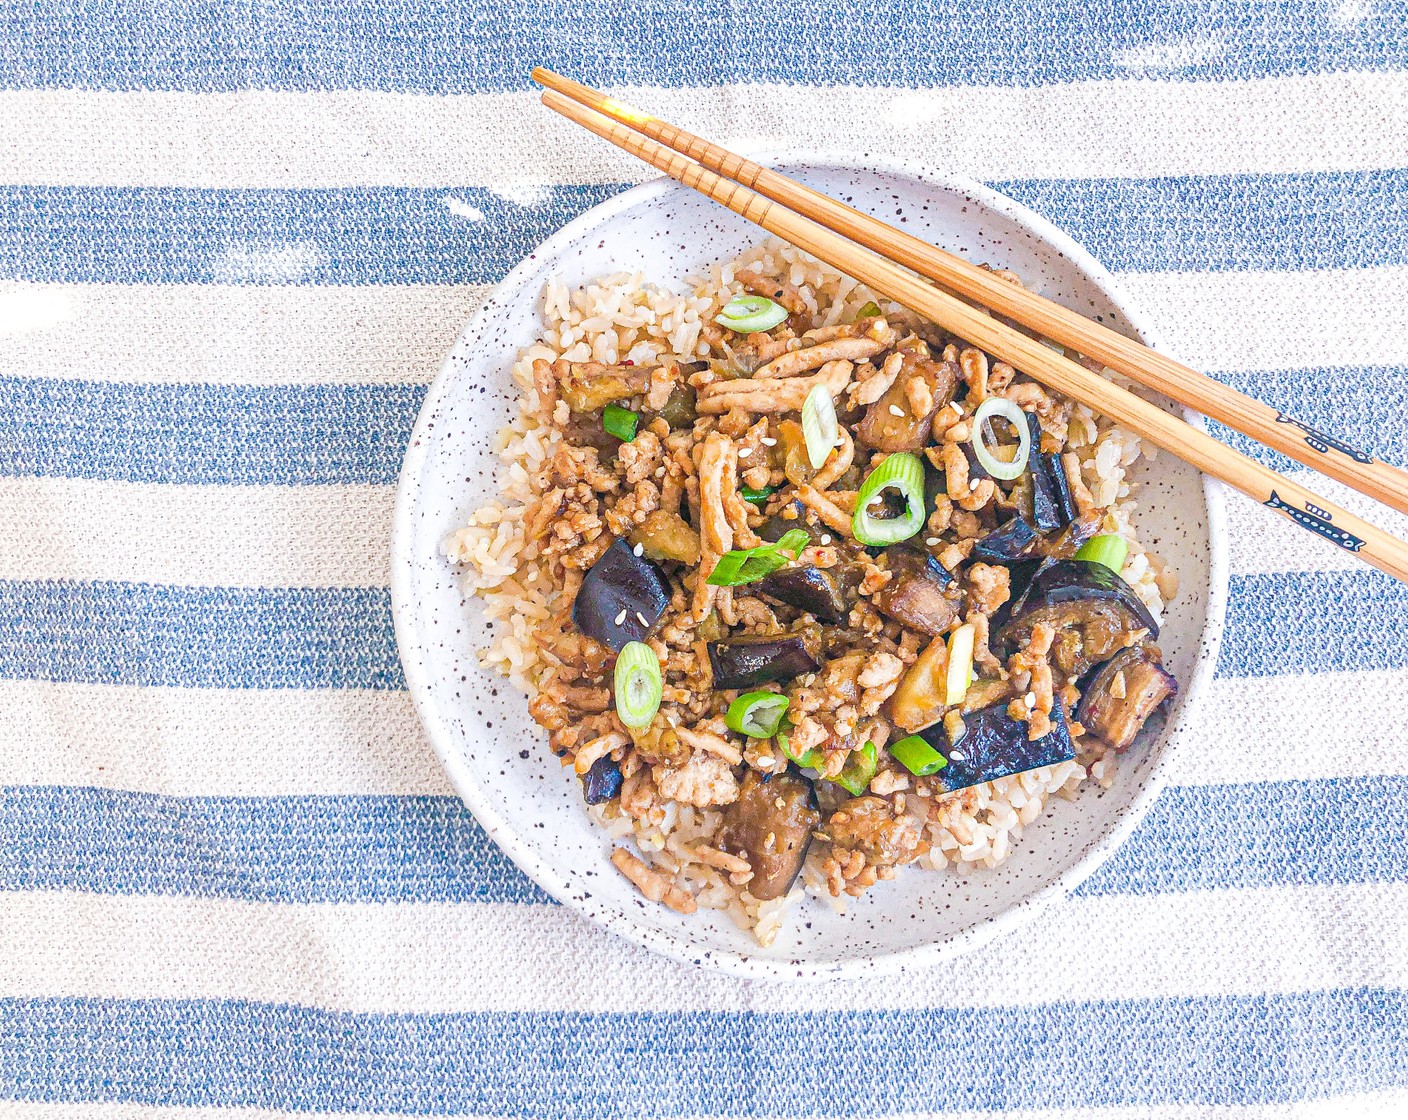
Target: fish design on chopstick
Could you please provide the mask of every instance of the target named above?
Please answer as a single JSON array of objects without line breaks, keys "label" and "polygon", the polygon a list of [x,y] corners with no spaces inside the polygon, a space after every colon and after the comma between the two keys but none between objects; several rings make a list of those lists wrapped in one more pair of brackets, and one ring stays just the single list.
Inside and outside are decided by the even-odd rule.
[{"label": "fish design on chopstick", "polygon": [[1321,536],[1347,551],[1358,552],[1364,543],[1362,539],[1332,524],[1329,513],[1313,506],[1305,511],[1287,503],[1273,490],[1268,501],[1263,504],[1267,507],[1284,513],[1301,526]]},{"label": "fish design on chopstick", "polygon": [[1323,454],[1327,454],[1332,448],[1360,463],[1366,465],[1373,464],[1373,458],[1335,438],[1283,413],[1277,412],[1276,423],[1290,425],[1299,428],[1304,435],[1305,442],[1311,447]]}]

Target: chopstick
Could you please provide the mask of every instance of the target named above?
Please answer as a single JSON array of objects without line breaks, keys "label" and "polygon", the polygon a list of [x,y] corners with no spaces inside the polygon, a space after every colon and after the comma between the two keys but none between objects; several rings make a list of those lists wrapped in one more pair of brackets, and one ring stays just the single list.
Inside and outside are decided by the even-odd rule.
[{"label": "chopstick", "polygon": [[730,179],[726,179],[660,143],[604,115],[550,90],[541,95],[544,105],[651,164],[660,171],[816,257],[1047,385],[1107,416],[1129,430],[1402,581],[1408,582],[1408,545],[1089,370],[918,277],[900,265]]},{"label": "chopstick", "polygon": [[541,84],[618,121],[692,159],[708,169],[740,183],[930,279],[1028,327],[1277,451],[1401,512],[1408,513],[1408,472],[1378,460],[1277,410],[1052,301],[1010,283],[980,267],[704,139],[546,69],[537,68],[531,76]]}]

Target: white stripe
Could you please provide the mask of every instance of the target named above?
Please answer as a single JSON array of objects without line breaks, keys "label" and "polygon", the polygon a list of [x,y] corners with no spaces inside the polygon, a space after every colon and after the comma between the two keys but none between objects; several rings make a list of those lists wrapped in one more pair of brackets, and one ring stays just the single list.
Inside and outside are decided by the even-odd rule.
[{"label": "white stripe", "polygon": [[1196,369],[1222,371],[1408,364],[1408,267],[1383,267],[1357,270],[1298,272],[1124,273],[1118,277],[1133,301],[1158,331],[1165,350]]},{"label": "white stripe", "polygon": [[[1399,166],[1408,144],[1408,81],[1396,73],[1346,73],[1231,82],[1097,81],[1032,88],[963,87],[922,90],[826,88],[760,85],[720,88],[623,91],[623,99],[732,147],[855,150],[879,144],[890,150],[926,153],[947,165],[992,178],[1341,170]],[[504,169],[519,169],[521,183],[631,181],[646,176],[644,166],[557,118],[530,92],[444,96],[357,91],[204,93],[17,90],[0,94],[0,117],[10,123],[0,157],[0,174],[6,182],[124,186],[270,187],[487,185],[515,193]]]},{"label": "white stripe", "polygon": [[[53,477],[0,477],[0,579],[110,579],[195,586],[386,586],[389,579],[389,537],[394,488],[388,485],[244,486],[150,484]],[[1361,563],[1352,556],[1234,493],[1228,507],[1233,574],[1314,570],[1356,570]],[[1387,531],[1408,539],[1408,517],[1387,511],[1345,487],[1309,472],[1298,472],[1292,477],[1354,512],[1378,521]],[[180,548],[152,548],[152,541],[180,540]]]},{"label": "white stripe", "polygon": [[[1272,514],[1247,497],[1230,491],[1227,504],[1230,570],[1236,574],[1321,570],[1364,571],[1364,563],[1352,554],[1299,527],[1286,518]],[[1401,514],[1317,473],[1298,469],[1287,476],[1354,514],[1368,520],[1401,539],[1408,539],[1408,515]]]},{"label": "white stripe", "polygon": [[[887,1120],[1004,1120],[1346,1120],[1399,1120],[1408,1109],[1408,1090],[1388,1090],[1277,1104],[1235,1105],[1164,1104],[1060,1109],[944,1112],[887,1114]],[[105,1102],[25,1102],[0,1102],[0,1117],[19,1116],[36,1120],[301,1120],[310,1114],[299,1111],[152,1105]],[[338,1113],[338,1120],[384,1120],[409,1113]],[[460,1120],[488,1120],[492,1118],[459,1114]],[[779,1117],[760,1117],[756,1120],[783,1120]],[[685,1120],[707,1120],[697,1116]]]},{"label": "white stripe", "polygon": [[0,477],[0,579],[104,579],[211,586],[386,586],[389,581],[389,543],[394,487],[367,485],[271,486],[215,486],[132,483],[59,478]]},{"label": "white stripe", "polygon": [[[0,681],[0,785],[28,784],[98,786],[177,796],[266,796],[312,794],[450,794],[451,787],[421,731],[408,695],[355,690],[257,691],[60,684],[38,681]],[[1170,782],[1186,785],[1308,780],[1404,773],[1408,767],[1401,745],[1408,740],[1408,708],[1383,706],[1383,698],[1408,694],[1408,670],[1215,680],[1200,714],[1200,750],[1189,749],[1173,759]],[[1375,711],[1375,718],[1347,732],[1344,712]],[[1247,730],[1254,711],[1256,731]]]},{"label": "white stripe", "polygon": [[96,786],[181,796],[266,796],[312,794],[450,794],[449,782],[422,732],[408,694],[365,690],[265,691],[60,684],[40,681],[0,681],[0,784]]},{"label": "white stripe", "polygon": [[1408,773],[1408,757],[1402,746],[1408,739],[1408,706],[1384,700],[1408,695],[1408,670],[1376,671],[1214,680],[1198,716],[1197,742],[1173,758],[1169,779],[1174,784],[1207,785],[1269,781],[1295,781]]},{"label": "white stripe", "polygon": [[[148,382],[279,383],[427,383],[438,371],[461,327],[488,289],[478,286],[314,286],[40,285],[0,282],[0,376],[68,377]],[[1123,273],[1119,279],[1159,333],[1169,351],[1196,368],[1214,370],[1276,369],[1342,365],[1408,364],[1408,266],[1357,270],[1290,273]]]},{"label": "white stripe", "polygon": [[[220,900],[44,892],[10,893],[0,914],[0,996],[231,999],[303,1004],[359,1012],[561,1011],[571,1013],[706,1010],[838,1011],[895,1008],[1002,1006],[1062,1001],[1282,993],[1360,986],[1408,985],[1408,884],[1238,890],[1069,900],[1055,905],[1023,929],[939,969],[874,980],[805,984],[742,981],[663,960],[598,929],[563,907],[483,904],[277,905]],[[573,961],[590,960],[592,967],[505,969],[505,960],[561,961],[567,944]]]},{"label": "white stripe", "polygon": [[45,376],[129,381],[257,384],[338,383],[427,383],[435,376],[464,323],[487,289],[480,286],[394,285],[321,286],[40,284],[0,281],[0,376]]}]

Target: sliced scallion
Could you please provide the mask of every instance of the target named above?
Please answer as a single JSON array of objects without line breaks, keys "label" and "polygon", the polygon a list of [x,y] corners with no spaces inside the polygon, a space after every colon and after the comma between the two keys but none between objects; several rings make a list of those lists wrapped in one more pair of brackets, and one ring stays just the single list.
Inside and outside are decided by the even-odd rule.
[{"label": "sliced scallion", "polygon": [[636,412],[614,404],[607,404],[603,410],[603,428],[610,434],[626,442],[631,442],[636,434],[639,417]]},{"label": "sliced scallion", "polygon": [[741,494],[745,501],[755,505],[759,505],[766,501],[772,494],[776,493],[779,487],[771,486],[760,488],[755,488],[745,486],[741,488]]},{"label": "sliced scallion", "polygon": [[725,716],[725,724],[734,731],[756,739],[770,738],[776,734],[788,709],[789,701],[786,695],[772,691],[760,690],[741,695],[731,703]]},{"label": "sliced scallion", "polygon": [[1115,534],[1103,534],[1094,537],[1082,544],[1075,554],[1075,560],[1095,562],[1103,565],[1117,574],[1121,571],[1128,555],[1128,543],[1122,536]]},{"label": "sliced scallion", "polygon": [[[983,401],[973,415],[971,444],[978,462],[996,479],[1009,480],[1018,478],[1027,467],[1032,445],[1031,435],[1026,415],[1018,405],[1004,398],[993,396]],[[987,438],[990,434],[989,421],[996,416],[1008,421],[1016,431],[1018,442],[1016,454],[1010,461],[997,457],[987,445]]]},{"label": "sliced scallion", "polygon": [[854,796],[860,796],[864,794],[875,774],[877,767],[877,753],[875,745],[872,741],[867,741],[862,747],[851,752],[841,773],[833,780]]},{"label": "sliced scallion", "polygon": [[801,412],[801,424],[809,462],[814,470],[820,470],[835,447],[839,438],[839,430],[834,403],[830,394],[824,385],[818,384],[811,389],[804,402]]},{"label": "sliced scallion", "polygon": [[791,762],[804,769],[817,769],[824,760],[819,749],[814,748],[801,754],[793,753],[789,733],[792,729],[791,724],[784,719],[776,734],[776,741],[783,754]]},{"label": "sliced scallion", "polygon": [[753,548],[729,551],[720,558],[706,582],[714,586],[736,586],[760,580],[796,558],[810,541],[809,535],[802,529],[794,529],[786,532],[777,542],[761,544]]},{"label": "sliced scallion", "polygon": [[873,317],[877,317],[881,314],[881,310],[877,304],[873,301],[869,301],[857,312],[857,319]]},{"label": "sliced scallion", "polygon": [[779,304],[765,297],[752,295],[737,297],[729,301],[715,318],[716,323],[738,333],[752,333],[771,330],[787,318],[788,312]]},{"label": "sliced scallion", "polygon": [[928,776],[936,773],[948,765],[948,760],[919,735],[910,735],[889,746],[890,754],[912,774],[918,776]]},{"label": "sliced scallion", "polygon": [[968,623],[958,627],[949,637],[947,645],[948,659],[947,663],[945,704],[951,707],[962,703],[973,680],[973,673],[976,633],[974,624]]},{"label": "sliced scallion", "polygon": [[638,729],[649,726],[659,708],[663,691],[662,676],[658,658],[653,649],[643,642],[633,641],[626,644],[618,654],[614,675],[614,690],[616,710],[621,722],[629,727]]},{"label": "sliced scallion", "polygon": [[[919,532],[924,523],[924,468],[919,458],[907,451],[889,455],[864,481],[857,496],[852,524],[854,536],[862,545],[887,546],[905,540]],[[887,490],[894,490],[904,502],[904,512],[897,516],[885,518],[872,510],[872,506],[883,499]]]}]

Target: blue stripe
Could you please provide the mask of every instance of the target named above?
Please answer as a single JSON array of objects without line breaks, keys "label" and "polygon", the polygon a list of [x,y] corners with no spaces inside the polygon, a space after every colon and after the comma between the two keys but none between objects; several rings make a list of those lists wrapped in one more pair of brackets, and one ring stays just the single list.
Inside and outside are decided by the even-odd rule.
[{"label": "blue stripe", "polygon": [[1019,181],[994,185],[1063,228],[1109,268],[1128,271],[1213,271],[1259,269],[1359,268],[1403,264],[1408,258],[1408,170],[1306,174],[1201,176],[1130,179]]},{"label": "blue stripe", "polygon": [[[290,485],[395,483],[402,454],[425,393],[423,386],[331,385],[234,386],[0,377],[0,474],[188,484]],[[1338,368],[1217,374],[1226,383],[1391,462],[1408,465],[1408,368],[1398,367],[1344,367]],[[1241,435],[1219,428],[1218,437],[1278,470],[1298,469],[1296,464]],[[478,393],[504,392],[500,386],[478,386]]]},{"label": "blue stripe", "polygon": [[505,1013],[369,1014],[240,1001],[13,998],[0,1001],[0,1085],[12,1098],[275,1109],[542,1117],[578,1120],[625,1116],[872,1116],[915,1111],[1174,1104],[1267,1104],[1408,1086],[1408,998],[1397,989],[1363,988],[1278,995],[1222,996],[1071,1002],[1015,1007],[854,1012]]},{"label": "blue stripe", "polygon": [[[112,582],[0,581],[0,677],[95,683],[238,688],[403,688],[386,590],[378,588],[323,589],[183,587]],[[1266,676],[1296,673],[1401,668],[1408,665],[1408,631],[1385,623],[1408,615],[1408,588],[1367,569],[1342,572],[1277,573],[1234,577],[1218,674],[1225,677]],[[1326,619],[1334,619],[1333,633],[1327,634]]]},{"label": "blue stripe", "polygon": [[181,587],[113,582],[0,581],[0,677],[129,685],[255,688],[341,688],[402,689],[405,683],[395,649],[388,592],[381,588],[314,588],[310,589]]},{"label": "blue stripe", "polygon": [[[0,277],[38,281],[113,283],[479,283],[496,281],[541,241],[577,215],[623,189],[620,185],[552,187],[541,204],[527,207],[504,201],[483,188],[408,189],[226,190],[160,188],[0,187]],[[450,211],[449,198],[481,211],[482,221]]]},{"label": "blue stripe", "polygon": [[[484,188],[211,189],[0,186],[0,277],[43,282],[152,283],[483,283],[496,281],[548,235],[624,186],[609,184],[554,186],[540,205],[525,206],[500,199]],[[1068,230],[1107,266],[1119,270],[1216,270],[1246,268],[1345,268],[1408,263],[1408,170],[1261,176],[1240,175],[1121,180],[1023,180],[996,185]],[[482,221],[451,212],[449,198],[483,212]]]},{"label": "blue stripe", "polygon": [[1398,623],[1408,616],[1408,586],[1367,567],[1339,572],[1274,573],[1236,576],[1229,581],[1227,620],[1217,672],[1222,677],[1269,676],[1408,667],[1408,629]]},{"label": "blue stripe", "polygon": [[258,386],[230,385],[146,384],[0,377],[0,473],[184,484],[293,485],[344,483],[393,484],[425,391],[422,386],[320,385]]},{"label": "blue stripe", "polygon": [[[77,787],[14,787],[0,792],[0,888],[7,890],[79,890],[110,894],[187,895],[267,902],[466,902],[543,903],[549,899],[510,863],[454,797],[367,797],[181,798]],[[1131,838],[1081,890],[1088,895],[1114,895],[1294,885],[1408,881],[1408,841],[1398,823],[1408,816],[1408,777],[1377,777],[1309,782],[1173,788],[1166,791]]]},{"label": "blue stripe", "polygon": [[[1281,371],[1257,371],[1214,374],[1222,382],[1364,452],[1399,466],[1408,466],[1408,367],[1332,367]],[[1212,432],[1223,441],[1280,472],[1304,469],[1299,463],[1215,422]]]},{"label": "blue stripe", "polygon": [[862,34],[846,7],[777,5],[758,0],[653,0],[638,18],[650,34],[625,34],[619,7],[608,0],[580,0],[568,9],[547,0],[472,0],[454,5],[431,0],[360,0],[330,5],[212,0],[7,4],[0,19],[0,39],[13,45],[0,71],[4,86],[214,90],[362,88],[456,93],[527,88],[530,67],[541,63],[596,85],[708,85],[726,82],[877,86],[1018,85],[1126,77],[1149,73],[1121,52],[1188,46],[1188,64],[1164,73],[1184,78],[1225,79],[1405,66],[1408,20],[1401,5],[1381,5],[1373,17],[1341,26],[1327,19],[1323,0],[1225,0],[1215,5],[1157,0],[1044,0],[1035,4],[1014,0],[942,0],[924,5],[889,3],[868,12]]}]

